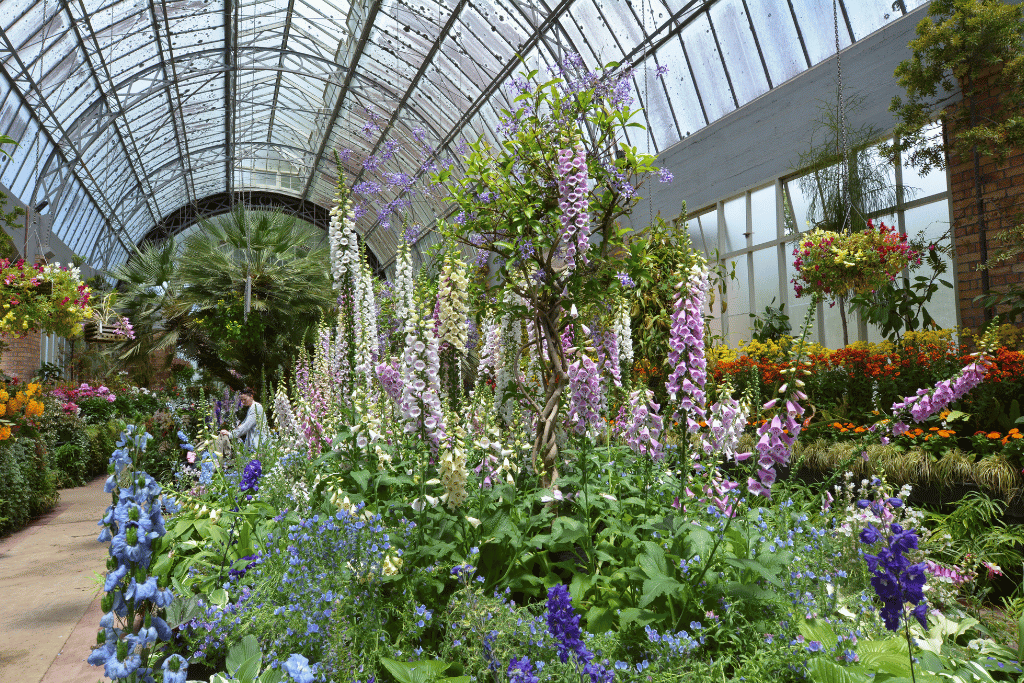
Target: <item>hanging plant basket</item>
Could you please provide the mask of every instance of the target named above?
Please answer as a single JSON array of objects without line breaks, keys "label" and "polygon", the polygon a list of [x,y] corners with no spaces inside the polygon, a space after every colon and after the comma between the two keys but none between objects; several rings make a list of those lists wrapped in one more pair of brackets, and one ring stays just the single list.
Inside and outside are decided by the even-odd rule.
[{"label": "hanging plant basket", "polygon": [[95,320],[90,320],[83,323],[83,334],[85,341],[99,343],[111,343],[123,341],[124,337],[114,332],[112,327]]},{"label": "hanging plant basket", "polygon": [[870,220],[865,230],[848,234],[817,229],[802,236],[793,252],[795,259],[793,263],[797,273],[793,281],[797,297],[817,293],[827,299],[834,299],[853,291],[859,294],[867,293],[884,287],[911,264],[920,264],[922,256],[909,245],[906,236],[883,224],[875,226]]}]

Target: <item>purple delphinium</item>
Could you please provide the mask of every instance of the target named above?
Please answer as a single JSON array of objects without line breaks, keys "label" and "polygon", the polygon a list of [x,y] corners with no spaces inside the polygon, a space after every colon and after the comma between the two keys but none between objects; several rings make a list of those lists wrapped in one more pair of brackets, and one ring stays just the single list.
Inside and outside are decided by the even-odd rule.
[{"label": "purple delphinium", "polygon": [[578,662],[582,664],[590,663],[593,656],[585,646],[579,624],[580,617],[573,607],[567,587],[563,584],[557,584],[548,590],[547,615],[548,629],[557,642],[559,660],[564,663],[568,661],[571,655],[575,655]]},{"label": "purple delphinium", "polygon": [[262,474],[262,467],[260,459],[253,459],[248,463],[244,469],[240,483],[240,491],[247,492],[257,493],[259,485],[259,480]]},{"label": "purple delphinium", "polygon": [[549,589],[547,607],[548,611],[547,615],[548,631],[556,640],[559,659],[564,663],[573,658],[582,675],[590,678],[591,683],[610,683],[614,678],[614,672],[593,660],[594,656],[584,644],[582,632],[579,625],[579,616],[573,607],[567,586],[559,584]]},{"label": "purple delphinium", "polygon": [[[864,559],[872,573],[871,584],[883,605],[880,613],[888,630],[896,632],[907,618],[904,605],[909,602],[915,606],[909,613],[921,624],[922,628],[927,628],[926,618],[928,610],[923,591],[926,580],[926,564],[922,563],[911,564],[905,553],[918,547],[918,537],[913,529],[904,529],[894,522],[889,525],[890,534],[886,535],[871,523],[860,533],[860,541],[866,545],[873,545],[884,542],[876,554],[865,554]],[[876,506],[870,505],[878,516]]]},{"label": "purple delphinium", "polygon": [[708,273],[705,263],[701,261],[690,268],[685,281],[680,284],[676,296],[670,331],[668,364],[672,369],[666,383],[669,396],[672,401],[679,400],[679,407],[685,412],[688,432],[699,431],[699,419],[704,417],[706,373],[703,312],[706,304],[709,286]]},{"label": "purple delphinium", "polygon": [[513,658],[511,659],[507,672],[509,676],[509,683],[539,683],[539,678],[535,672],[534,664],[530,661],[529,657],[523,657],[519,659]]}]

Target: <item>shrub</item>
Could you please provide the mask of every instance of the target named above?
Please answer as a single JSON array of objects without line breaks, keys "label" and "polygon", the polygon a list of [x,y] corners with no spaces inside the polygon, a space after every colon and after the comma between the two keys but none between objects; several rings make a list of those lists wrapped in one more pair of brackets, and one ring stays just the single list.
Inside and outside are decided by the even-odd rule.
[{"label": "shrub", "polygon": [[86,431],[87,424],[73,411],[65,409],[61,398],[52,394],[43,394],[44,412],[37,420],[36,427],[49,455],[49,467],[53,470],[57,488],[63,488],[83,485],[90,477],[103,473],[106,469],[106,456],[98,463],[92,461],[89,456],[90,448],[90,439]]},{"label": "shrub", "polygon": [[77,443],[62,443],[50,452],[50,465],[54,475],[56,488],[69,488],[83,485],[87,480],[89,475],[88,468],[87,450]]},{"label": "shrub", "polygon": [[33,517],[52,508],[56,504],[58,497],[54,473],[48,468],[45,447],[42,442],[23,439],[9,439],[0,442],[0,533],[9,533],[24,525]]}]

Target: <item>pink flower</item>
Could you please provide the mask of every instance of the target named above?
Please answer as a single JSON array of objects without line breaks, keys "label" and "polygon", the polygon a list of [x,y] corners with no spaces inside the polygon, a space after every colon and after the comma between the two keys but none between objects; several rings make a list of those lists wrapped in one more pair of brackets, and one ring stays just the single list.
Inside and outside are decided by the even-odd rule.
[{"label": "pink flower", "polygon": [[195,463],[196,456],[195,452],[191,451],[187,452],[187,462],[191,464]]},{"label": "pink flower", "polygon": [[1003,576],[1003,572],[1000,567],[996,564],[989,562],[985,561],[981,563],[987,570],[987,578],[990,579],[997,575],[999,576]]}]

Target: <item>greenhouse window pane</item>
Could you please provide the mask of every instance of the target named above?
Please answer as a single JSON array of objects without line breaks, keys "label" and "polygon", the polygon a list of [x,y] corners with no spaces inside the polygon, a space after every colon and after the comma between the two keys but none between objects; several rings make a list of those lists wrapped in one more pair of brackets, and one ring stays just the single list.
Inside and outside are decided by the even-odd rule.
[{"label": "greenhouse window pane", "polygon": [[[610,28],[606,23],[592,0],[581,0],[572,5],[569,12],[570,17],[579,26],[585,40],[589,45],[590,50],[596,58],[598,64],[602,65],[612,60],[615,53],[621,52],[616,39]],[[548,60],[548,64],[555,63]]]},{"label": "greenhouse window pane", "polygon": [[759,58],[754,37],[750,29],[750,24],[740,0],[720,0],[709,9],[711,21],[714,27],[739,104],[742,105],[767,91],[768,84],[764,68]]},{"label": "greenhouse window pane", "polygon": [[[835,54],[835,22],[831,21],[833,14],[832,0],[792,0],[792,6],[812,64],[816,64]],[[841,12],[838,15],[838,25],[840,50],[850,45],[850,37]]]},{"label": "greenhouse window pane", "polygon": [[632,3],[618,2],[608,2],[600,6],[608,28],[617,39],[621,46],[627,49],[640,43],[644,38],[644,28],[648,32],[653,31],[657,24],[649,23],[644,27],[632,11]]},{"label": "greenhouse window pane", "polygon": [[710,24],[706,16],[702,14],[691,23],[682,33],[684,46],[695,81],[709,121],[714,121],[735,108],[732,93],[719,51],[716,45]]},{"label": "greenhouse window pane", "polygon": [[776,201],[776,195],[775,186],[773,185],[751,192],[752,244],[757,245],[769,241],[777,240]]},{"label": "greenhouse window pane", "polygon": [[[926,175],[921,173],[916,167],[912,166],[905,160],[909,153],[903,153],[902,158],[902,175],[903,183],[907,190],[905,202],[914,199],[922,199],[947,191],[947,172],[943,169],[933,169]],[[941,124],[936,123],[925,127],[925,133],[929,139],[941,138]]]},{"label": "greenhouse window pane", "polygon": [[810,197],[806,196],[799,180],[795,178],[785,182],[784,189],[787,202],[785,214],[786,216],[785,235],[794,235],[804,232],[810,229],[808,214],[810,206]]},{"label": "greenhouse window pane", "polygon": [[656,76],[658,64],[654,58],[649,58],[636,72],[634,78],[641,95],[640,104],[649,121],[650,131],[655,141],[657,149],[663,150],[678,141],[681,137],[678,131],[671,106],[665,88],[665,79],[670,77],[666,74],[660,77]]},{"label": "greenhouse window pane", "polygon": [[721,237],[723,241],[721,248],[722,255],[729,254],[747,247],[747,239],[746,235],[747,229],[746,198],[742,196],[726,201],[723,206],[724,226]]},{"label": "greenhouse window pane", "polygon": [[900,18],[903,16],[898,7],[894,8],[894,3],[890,0],[846,0],[845,4],[856,41],[860,40],[890,22]]},{"label": "greenhouse window pane", "polygon": [[690,235],[692,244],[703,251],[706,257],[711,257],[713,251],[719,250],[718,237],[718,213],[716,209],[690,219]]},{"label": "greenhouse window pane", "polygon": [[774,86],[777,86],[800,73],[808,67],[793,18],[788,5],[788,0],[748,0],[747,6]]},{"label": "greenhouse window pane", "polygon": [[[737,256],[725,259],[727,272],[735,272],[735,279],[729,279],[726,284],[727,289],[728,313],[746,316],[750,312],[749,283],[749,276],[746,252]],[[743,326],[748,327],[749,323]]]},{"label": "greenhouse window pane", "polygon": [[754,303],[752,312],[758,315],[763,315],[765,308],[771,305],[777,309],[780,299],[780,288],[778,262],[778,250],[775,246],[753,251],[754,295]]}]

